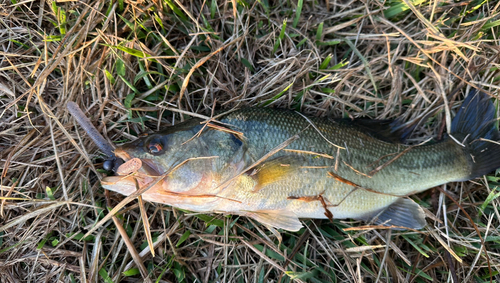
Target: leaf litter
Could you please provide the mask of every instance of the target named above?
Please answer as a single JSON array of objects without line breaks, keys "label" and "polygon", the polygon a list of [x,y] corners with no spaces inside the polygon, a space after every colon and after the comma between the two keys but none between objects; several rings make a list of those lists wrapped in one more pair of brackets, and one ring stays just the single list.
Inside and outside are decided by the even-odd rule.
[{"label": "leaf litter", "polygon": [[307,228],[297,233],[272,231],[249,219],[226,215],[199,215],[162,205],[141,202],[102,190],[99,185],[105,156],[66,111],[67,102],[75,102],[105,138],[117,145],[151,130],[155,131],[192,117],[210,117],[213,109],[228,111],[237,107],[260,106],[287,108],[311,116],[382,119],[402,118],[408,125],[418,124],[409,142],[416,145],[432,137],[441,138],[465,93],[475,86],[495,97],[499,89],[499,3],[469,0],[463,3],[414,1],[275,2],[269,1],[135,1],[80,1],[7,2],[0,6],[0,162],[0,282],[46,281],[51,282],[119,281],[192,282],[379,282],[485,282],[498,280],[500,214],[496,197],[482,208],[481,204],[499,188],[494,174],[470,182],[448,184],[413,197],[431,216],[427,231],[389,231],[350,220],[318,221],[304,220]]}]

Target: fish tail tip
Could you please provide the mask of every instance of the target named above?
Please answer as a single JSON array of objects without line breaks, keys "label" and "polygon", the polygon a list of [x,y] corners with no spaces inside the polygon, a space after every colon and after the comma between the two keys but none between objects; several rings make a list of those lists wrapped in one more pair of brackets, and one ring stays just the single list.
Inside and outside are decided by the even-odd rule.
[{"label": "fish tail tip", "polygon": [[451,135],[465,146],[467,157],[470,161],[471,172],[467,179],[474,178],[488,173],[500,167],[500,136],[496,120],[496,109],[489,95],[480,91],[472,90],[465,99],[452,122]]}]

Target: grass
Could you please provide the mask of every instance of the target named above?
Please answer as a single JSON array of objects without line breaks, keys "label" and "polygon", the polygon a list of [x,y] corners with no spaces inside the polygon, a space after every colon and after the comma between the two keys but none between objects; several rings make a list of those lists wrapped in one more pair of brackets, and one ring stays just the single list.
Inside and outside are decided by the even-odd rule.
[{"label": "grass", "polygon": [[[454,113],[467,91],[474,85],[493,95],[499,95],[499,4],[494,1],[303,1],[157,1],[13,1],[0,4],[0,150],[2,170],[0,182],[0,281],[135,282],[144,277],[150,282],[452,282],[495,282],[499,280],[500,249],[499,178],[496,171],[483,178],[434,188],[414,197],[428,212],[428,229],[419,232],[361,229],[362,223],[350,220],[320,221],[304,220],[305,228],[296,233],[281,231],[280,238],[260,224],[243,217],[193,213],[158,204],[132,201],[102,225],[95,227],[123,197],[103,190],[98,183],[102,176],[102,154],[67,114],[66,101],[75,101],[111,141],[121,143],[149,130],[158,130],[196,114],[210,115],[212,104],[219,110],[248,106],[291,108],[309,115],[380,119],[402,118],[411,123],[432,112],[412,140],[417,142],[430,136],[441,137],[446,128],[446,112]],[[141,210],[145,212],[156,251],[153,258],[148,248]],[[458,93],[445,104],[441,98],[456,89]],[[94,226],[96,231],[85,237]]]}]

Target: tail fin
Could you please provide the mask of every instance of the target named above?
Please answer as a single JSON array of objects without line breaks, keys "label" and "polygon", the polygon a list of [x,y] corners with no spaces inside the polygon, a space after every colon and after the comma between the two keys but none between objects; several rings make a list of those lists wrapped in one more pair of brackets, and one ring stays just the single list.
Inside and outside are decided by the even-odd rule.
[{"label": "tail fin", "polygon": [[472,159],[471,174],[468,179],[477,177],[491,172],[500,167],[500,135],[497,127],[495,114],[496,110],[490,98],[487,94],[481,92],[471,91],[464,101],[457,114],[452,122],[451,135],[459,141],[464,141],[464,144],[468,149]]}]

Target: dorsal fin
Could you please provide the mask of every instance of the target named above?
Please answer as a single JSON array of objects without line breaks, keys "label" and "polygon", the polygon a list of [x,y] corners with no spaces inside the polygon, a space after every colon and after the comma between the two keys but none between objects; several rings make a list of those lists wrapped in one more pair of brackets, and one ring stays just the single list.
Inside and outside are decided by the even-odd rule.
[{"label": "dorsal fin", "polygon": [[417,124],[409,126],[404,125],[403,121],[399,119],[393,120],[382,120],[366,119],[362,118],[353,120],[349,119],[340,119],[335,121],[337,122],[346,125],[352,126],[358,129],[371,136],[384,141],[392,143],[404,143],[410,135],[414,129]]}]

